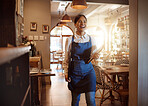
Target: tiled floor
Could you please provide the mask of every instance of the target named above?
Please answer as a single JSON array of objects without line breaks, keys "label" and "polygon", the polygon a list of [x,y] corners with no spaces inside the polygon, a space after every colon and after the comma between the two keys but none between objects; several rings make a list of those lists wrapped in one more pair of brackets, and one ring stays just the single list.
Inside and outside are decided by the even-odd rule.
[{"label": "tiled floor", "polygon": [[[40,103],[44,106],[71,106],[71,92],[68,90],[67,85],[67,81],[66,83],[63,74],[62,76],[62,71],[60,70],[56,70],[57,67],[54,65],[51,67],[52,69],[56,74],[56,76],[52,76],[51,79],[51,85],[47,85],[43,87],[42,92],[42,103]],[[109,100],[105,101],[102,105],[103,106],[121,106],[120,102],[116,101],[115,102],[114,104],[111,104]],[[81,97],[79,105],[80,104],[79,106],[86,106],[85,99],[85,95],[83,94],[82,93]],[[99,101],[100,100],[96,99],[96,106],[99,106]]]}]

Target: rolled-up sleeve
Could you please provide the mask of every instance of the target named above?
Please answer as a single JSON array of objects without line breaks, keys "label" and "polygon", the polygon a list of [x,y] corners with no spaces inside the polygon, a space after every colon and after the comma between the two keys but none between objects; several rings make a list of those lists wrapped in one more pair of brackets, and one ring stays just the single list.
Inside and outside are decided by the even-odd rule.
[{"label": "rolled-up sleeve", "polygon": [[67,75],[68,73],[68,68],[70,55],[70,50],[71,46],[70,48],[71,42],[71,37],[70,37],[66,39],[65,46],[65,57],[63,62],[64,74]]}]

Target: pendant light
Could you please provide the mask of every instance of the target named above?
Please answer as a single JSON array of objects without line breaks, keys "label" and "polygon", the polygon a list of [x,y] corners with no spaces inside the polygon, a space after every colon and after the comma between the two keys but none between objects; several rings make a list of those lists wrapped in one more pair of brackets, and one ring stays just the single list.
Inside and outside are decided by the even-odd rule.
[{"label": "pendant light", "polygon": [[60,18],[60,14],[61,12],[59,10],[59,21],[56,25],[56,27],[61,27],[65,25],[66,27],[67,25],[67,23],[65,22],[61,22]]},{"label": "pendant light", "polygon": [[58,27],[67,26],[66,22],[58,22],[56,25],[56,27]]},{"label": "pendant light", "polygon": [[72,17],[68,16],[67,11],[66,11],[70,3],[69,2],[65,8],[65,12],[66,12],[64,16],[62,18],[61,22],[72,22],[71,18]]},{"label": "pendant light", "polygon": [[66,14],[62,17],[61,23],[62,22],[72,22],[71,18]]},{"label": "pendant light", "polygon": [[85,0],[73,0],[71,6],[73,9],[86,9],[87,8],[87,4]]}]

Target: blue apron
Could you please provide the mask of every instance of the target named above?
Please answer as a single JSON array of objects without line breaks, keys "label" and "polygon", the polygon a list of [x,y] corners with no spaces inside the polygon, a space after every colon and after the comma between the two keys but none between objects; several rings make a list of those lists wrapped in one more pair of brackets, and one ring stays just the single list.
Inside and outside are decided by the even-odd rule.
[{"label": "blue apron", "polygon": [[91,40],[91,36],[89,42],[83,43],[78,43],[74,42],[74,37],[72,37],[72,42],[71,57],[71,61],[69,65],[68,74],[69,78],[70,76],[71,82],[68,83],[68,86],[69,90],[80,93],[82,93],[94,91],[96,90],[96,77],[95,72],[93,66],[91,62],[89,63],[87,63],[90,58],[91,51],[92,45]]}]

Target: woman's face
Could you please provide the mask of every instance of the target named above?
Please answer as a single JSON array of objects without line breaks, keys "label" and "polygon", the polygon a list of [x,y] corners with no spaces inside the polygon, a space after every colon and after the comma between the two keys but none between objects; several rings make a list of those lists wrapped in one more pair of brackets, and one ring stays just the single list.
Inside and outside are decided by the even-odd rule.
[{"label": "woman's face", "polygon": [[87,21],[82,15],[76,23],[75,26],[77,28],[77,32],[78,31],[82,32],[85,31],[87,23]]}]

